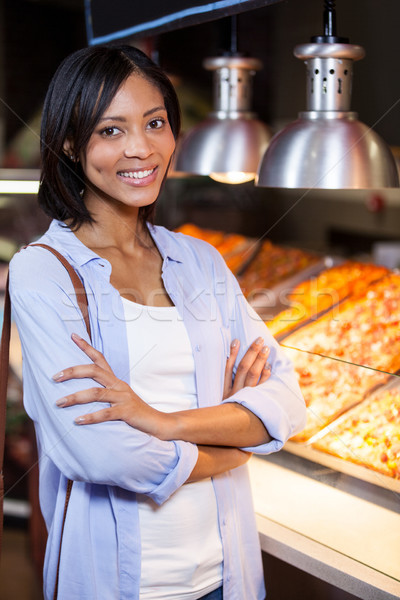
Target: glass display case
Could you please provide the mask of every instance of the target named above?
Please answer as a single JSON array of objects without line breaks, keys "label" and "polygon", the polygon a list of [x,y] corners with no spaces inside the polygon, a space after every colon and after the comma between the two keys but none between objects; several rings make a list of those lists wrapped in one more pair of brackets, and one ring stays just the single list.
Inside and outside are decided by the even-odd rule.
[{"label": "glass display case", "polygon": [[[269,289],[269,305],[262,304],[263,295],[259,292],[252,298],[259,311],[270,323],[285,350],[292,359],[307,406],[307,424],[303,431],[287,442],[282,452],[266,457],[254,457],[249,461],[255,507],[263,550],[359,598],[376,600],[398,598],[400,594],[400,382],[399,371],[400,341],[400,274],[374,265],[361,265],[361,271],[356,263],[343,262],[315,272],[313,276],[284,282],[274,289],[277,294],[275,305]],[[287,305],[274,311],[283,296]],[[352,281],[351,270],[356,274]]]},{"label": "glass display case", "polygon": [[[396,375],[384,375],[386,381],[381,388],[336,419],[307,441],[289,441],[281,452],[265,457],[253,456],[249,464],[257,522],[263,551],[359,598],[375,600],[399,598],[400,594],[400,483],[398,477],[398,463],[392,449],[397,452],[398,460],[400,378]],[[366,367],[354,367],[362,378],[366,373]],[[338,362],[328,358],[322,358],[327,362]],[[334,364],[331,368],[341,368]]]},{"label": "glass display case", "polygon": [[[381,265],[329,256],[313,255],[295,248],[286,248],[264,240],[241,265],[234,261],[239,281],[246,296],[292,359],[307,406],[307,424],[303,432],[288,441],[281,452],[265,457],[253,456],[249,464],[254,501],[262,548],[267,553],[358,598],[375,600],[399,598],[400,591],[400,273]],[[184,225],[183,230],[214,243],[229,263],[235,255],[232,245],[233,237]],[[246,241],[236,237],[239,249]]]}]

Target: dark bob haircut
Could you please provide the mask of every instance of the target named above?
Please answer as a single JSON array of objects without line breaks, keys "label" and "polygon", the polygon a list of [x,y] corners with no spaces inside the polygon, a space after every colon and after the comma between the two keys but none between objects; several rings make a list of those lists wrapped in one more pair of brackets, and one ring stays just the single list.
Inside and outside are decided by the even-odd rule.
[{"label": "dark bob haircut", "polygon": [[[91,136],[101,117],[112,101],[119,88],[131,74],[137,74],[142,76],[159,89],[163,97],[173,135],[177,139],[180,129],[180,114],[179,103],[173,85],[163,71],[148,56],[138,49],[127,45],[90,47],[78,50],[66,58],[58,68],[51,82],[44,102],[41,131],[41,155],[42,165],[41,180],[38,195],[39,204],[46,214],[58,220],[67,221],[72,228],[76,228],[85,222],[94,221],[82,200],[81,192],[84,187],[85,177],[80,162],[72,159],[65,154],[63,147],[66,140],[70,141],[75,157],[85,150]],[[155,208],[155,203],[139,209],[139,217],[142,222],[153,221]]]}]

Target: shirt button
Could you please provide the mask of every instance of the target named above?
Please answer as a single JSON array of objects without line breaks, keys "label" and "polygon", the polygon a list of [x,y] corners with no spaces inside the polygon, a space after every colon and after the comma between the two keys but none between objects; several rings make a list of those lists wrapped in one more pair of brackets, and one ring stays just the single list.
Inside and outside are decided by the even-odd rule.
[{"label": "shirt button", "polygon": [[201,351],[201,347],[198,343],[195,347],[195,349],[198,353],[199,352]]}]

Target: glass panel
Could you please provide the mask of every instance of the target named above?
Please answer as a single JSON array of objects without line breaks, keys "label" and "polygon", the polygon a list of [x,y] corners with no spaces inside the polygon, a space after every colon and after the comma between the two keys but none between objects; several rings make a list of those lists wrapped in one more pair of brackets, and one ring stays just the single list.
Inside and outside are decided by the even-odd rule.
[{"label": "glass panel", "polygon": [[259,503],[256,499],[256,510],[277,523],[295,531],[400,582],[400,377],[349,363],[296,350],[286,349],[293,360],[307,404],[308,419],[305,430],[287,443],[282,452],[263,458],[268,464],[268,498]]},{"label": "glass panel", "polygon": [[307,423],[305,429],[286,444],[283,452],[266,458],[269,468],[268,478],[273,484],[268,496],[267,517],[400,582],[400,377],[400,274],[379,266],[348,261],[329,266],[287,281],[263,294],[260,289],[250,298],[293,362],[307,406]]},{"label": "glass panel", "polygon": [[395,373],[400,366],[400,273],[391,273],[369,285],[367,289],[359,290],[347,299],[331,308],[322,316],[306,324],[295,332],[285,337],[282,343],[286,346],[337,358],[353,363],[388,372]]}]

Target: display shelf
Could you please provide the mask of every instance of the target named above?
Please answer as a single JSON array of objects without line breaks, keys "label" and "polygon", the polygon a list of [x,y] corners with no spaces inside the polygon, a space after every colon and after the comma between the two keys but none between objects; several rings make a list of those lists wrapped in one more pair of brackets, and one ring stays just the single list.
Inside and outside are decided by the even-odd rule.
[{"label": "display shelf", "polygon": [[285,451],[286,451],[334,470],[360,479],[369,483],[380,486],[384,488],[395,492],[400,493],[400,480],[389,477],[365,467],[350,462],[315,449],[308,445],[289,441],[285,445]]},{"label": "display shelf", "polygon": [[[343,262],[343,260],[335,256],[322,256],[318,261],[310,265],[293,275],[274,285],[270,288],[261,288],[252,292],[248,300],[251,305],[261,318],[267,322],[284,310],[291,304],[288,300],[288,296],[298,284],[315,277],[325,270]],[[305,325],[303,321],[299,326]],[[284,337],[287,333],[280,336]]]},{"label": "display shelf", "polygon": [[[358,481],[336,472],[332,472],[333,477],[329,483],[328,473],[322,473],[323,482],[306,475],[307,467],[303,465],[303,473],[284,466],[288,456],[281,452],[279,457],[251,457],[249,468],[254,502],[262,550],[364,600],[391,600],[400,596],[400,498],[397,493],[373,486],[368,490],[360,490]],[[341,485],[340,477],[346,482]]]}]

